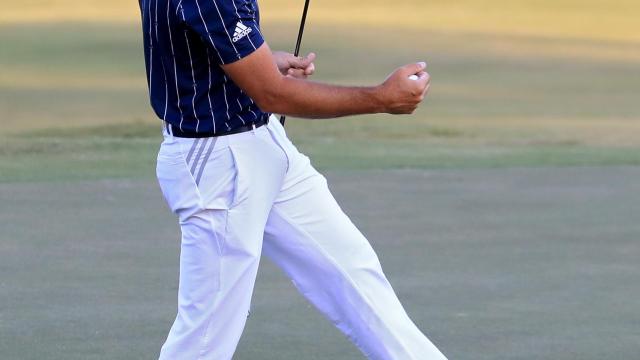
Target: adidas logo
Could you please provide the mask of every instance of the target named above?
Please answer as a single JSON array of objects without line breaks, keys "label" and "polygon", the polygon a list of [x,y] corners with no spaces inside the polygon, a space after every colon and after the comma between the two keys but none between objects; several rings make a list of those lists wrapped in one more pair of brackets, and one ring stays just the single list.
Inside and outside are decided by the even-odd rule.
[{"label": "adidas logo", "polygon": [[234,43],[238,41],[246,36],[250,33],[252,32],[252,28],[246,26],[239,21],[236,26],[233,38]]}]

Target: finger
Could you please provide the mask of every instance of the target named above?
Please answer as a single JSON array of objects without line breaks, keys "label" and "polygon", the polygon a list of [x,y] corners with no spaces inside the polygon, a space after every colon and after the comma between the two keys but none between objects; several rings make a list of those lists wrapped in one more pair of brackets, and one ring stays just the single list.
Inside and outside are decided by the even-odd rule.
[{"label": "finger", "polygon": [[312,75],[314,74],[315,70],[315,65],[312,63],[304,69],[304,72],[307,76]]},{"label": "finger", "polygon": [[416,81],[415,79],[416,84],[422,87],[423,89],[430,84],[431,78],[430,74],[426,72],[423,71],[415,75],[419,78]]},{"label": "finger", "polygon": [[430,76],[427,72],[423,71],[420,72],[414,75],[418,76],[418,80],[423,80],[430,77]]},{"label": "finger", "polygon": [[406,76],[408,76],[416,74],[416,75],[425,70],[426,70],[427,66],[426,62],[417,62],[419,63],[414,63],[406,65],[405,66],[401,68],[401,73]]},{"label": "finger", "polygon": [[308,54],[303,59],[304,66],[305,68],[311,65],[315,61],[316,57],[317,57],[315,53],[311,52]]},{"label": "finger", "polygon": [[301,69],[305,69],[311,64],[312,64],[316,57],[317,56],[313,53],[309,53],[306,57],[292,57],[292,58],[289,62],[291,67],[294,68]]},{"label": "finger", "polygon": [[304,69],[296,69],[292,68],[288,70],[287,75],[288,76],[300,79],[305,79],[308,77],[307,76]]}]

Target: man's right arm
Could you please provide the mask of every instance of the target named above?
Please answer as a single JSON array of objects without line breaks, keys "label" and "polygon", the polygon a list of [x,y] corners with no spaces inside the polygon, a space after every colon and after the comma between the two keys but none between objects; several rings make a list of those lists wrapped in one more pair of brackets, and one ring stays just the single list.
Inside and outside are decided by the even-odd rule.
[{"label": "man's right arm", "polygon": [[[266,42],[251,54],[233,63],[222,65],[223,69],[239,87],[245,91],[258,105],[263,111],[306,118],[332,118],[350,115],[377,113],[411,114],[424,98],[430,87],[430,77],[426,71],[426,64],[422,63],[410,64],[400,68],[393,73],[380,85],[371,87],[350,87],[329,85],[285,76],[278,70],[271,51]],[[418,80],[408,79],[412,75],[418,75]]]}]

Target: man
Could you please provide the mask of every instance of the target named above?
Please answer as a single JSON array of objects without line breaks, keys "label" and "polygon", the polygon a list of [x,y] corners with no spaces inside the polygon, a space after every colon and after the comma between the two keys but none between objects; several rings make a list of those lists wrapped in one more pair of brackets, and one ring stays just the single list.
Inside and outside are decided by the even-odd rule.
[{"label": "man", "polygon": [[157,173],[160,186],[171,209],[178,215],[182,233],[179,288],[178,313],[159,357],[166,360],[195,359],[227,360],[232,358],[246,321],[260,257],[263,252],[283,269],[303,295],[323,313],[370,359],[446,359],[409,319],[382,271],[377,257],[368,242],[341,210],[331,195],[325,180],[287,138],[283,128],[271,112],[307,118],[332,118],[349,115],[384,112],[398,114],[411,114],[428,92],[430,79],[424,63],[409,64],[395,71],[381,85],[373,87],[341,87],[311,82],[304,79],[314,72],[314,54],[300,59],[286,53],[272,53],[261,34],[256,0],[141,0],[146,63],[152,108],[164,122],[164,141],[158,154]]}]

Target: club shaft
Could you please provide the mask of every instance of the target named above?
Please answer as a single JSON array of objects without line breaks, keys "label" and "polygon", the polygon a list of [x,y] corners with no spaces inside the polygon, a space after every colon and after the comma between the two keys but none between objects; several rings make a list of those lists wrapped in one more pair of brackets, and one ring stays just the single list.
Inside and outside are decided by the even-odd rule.
[{"label": "club shaft", "polygon": [[[296,44],[294,52],[294,56],[299,56],[305,26],[310,2],[310,0],[305,0],[305,3],[303,11],[300,25]],[[280,123],[284,126],[286,120],[286,116],[284,115],[283,114],[280,118]]]},{"label": "club shaft", "polygon": [[295,56],[298,56],[300,52],[300,49],[304,32],[304,30],[306,22],[310,0],[305,0],[305,3],[303,12],[299,29],[298,36],[294,53]]}]

